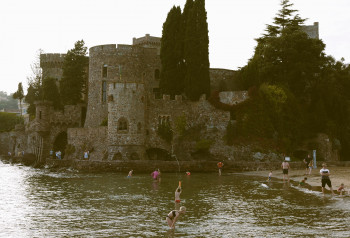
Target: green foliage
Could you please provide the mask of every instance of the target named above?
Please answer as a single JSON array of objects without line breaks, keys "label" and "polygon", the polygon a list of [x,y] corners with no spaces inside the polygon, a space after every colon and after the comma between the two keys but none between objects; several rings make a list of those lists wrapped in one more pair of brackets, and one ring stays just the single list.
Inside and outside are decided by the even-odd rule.
[{"label": "green foliage", "polygon": [[68,51],[63,64],[63,73],[62,78],[60,82],[60,88],[61,98],[63,105],[74,105],[82,101],[82,96],[85,91],[87,80],[87,76],[88,58],[86,57],[87,53],[87,47],[84,46],[84,41],[82,40],[76,42],[74,48]]},{"label": "green foliage", "polygon": [[210,89],[209,66],[209,42],[208,33],[207,14],[205,8],[205,0],[187,0],[182,15],[180,7],[173,7],[169,13],[167,18],[163,26],[163,32],[161,46],[161,62],[162,66],[160,87],[162,91],[171,95],[180,94],[184,92],[188,98],[194,101],[198,100],[201,95],[206,94],[209,98]]},{"label": "green foliage", "polygon": [[252,138],[257,137],[274,140],[284,152],[292,151],[303,139],[312,137],[319,133],[327,133],[333,141],[340,141],[340,154],[343,159],[350,158],[350,128],[349,124],[350,116],[350,98],[349,94],[350,86],[350,67],[342,61],[337,61],[324,53],[325,45],[321,40],[309,38],[300,25],[305,21],[296,14],[296,10],[291,9],[292,4],[287,0],[282,0],[282,8],[276,16],[272,25],[267,25],[266,34],[257,39],[257,45],[253,56],[249,61],[238,73],[239,85],[245,89],[258,88],[257,94],[253,96],[241,107],[233,108],[237,121],[237,136]]},{"label": "green foliage", "polygon": [[15,125],[19,124],[23,124],[23,118],[18,116],[17,115],[12,113],[0,112],[0,132],[10,131],[11,130],[15,128]]},{"label": "green foliage", "polygon": [[55,109],[57,109],[62,108],[61,104],[59,91],[56,82],[57,81],[53,78],[47,77],[49,78],[44,78],[42,82],[42,87],[43,99],[52,102]]},{"label": "green foliage", "polygon": [[286,94],[282,88],[275,85],[271,85],[263,84],[260,87],[260,91],[262,96],[264,97],[268,104],[270,104],[276,112],[280,112],[287,99],[287,95]]},{"label": "green foliage", "polygon": [[197,140],[195,148],[197,152],[209,152],[209,150],[211,146],[213,143],[213,141],[205,139],[203,139],[198,141]]},{"label": "green foliage", "polygon": [[13,94],[13,98],[16,99],[18,99],[20,104],[20,113],[22,116],[22,103],[24,96],[23,87],[21,81],[18,85],[18,87],[17,91]]},{"label": "green foliage", "polygon": [[167,142],[170,143],[172,141],[173,137],[173,132],[170,123],[166,122],[163,122],[158,125],[158,127],[157,134],[163,139]]},{"label": "green foliage", "polygon": [[43,100],[42,83],[42,70],[40,66],[40,56],[43,52],[43,51],[39,49],[38,54],[35,61],[31,66],[32,71],[32,75],[28,77],[28,84],[27,95],[25,96],[25,100],[29,105],[28,110],[27,108],[27,113],[34,117],[35,113],[35,106],[34,102],[37,101]]},{"label": "green foliage", "polygon": [[208,33],[207,14],[205,8],[205,0],[196,0],[193,4],[193,8],[189,11],[185,34],[184,59],[186,64],[185,87],[185,91],[186,95],[190,100],[194,101],[198,100],[201,95],[206,94],[208,98],[210,94],[209,62],[209,40]]},{"label": "green foliage", "polygon": [[182,34],[181,36],[182,29],[181,8],[174,6],[169,12],[166,20],[163,25],[163,29],[161,41],[160,59],[162,64],[161,73],[160,87],[163,93],[168,94],[172,96],[182,94],[184,87],[184,68],[182,52]]},{"label": "green foliage", "polygon": [[177,133],[181,136],[183,136],[185,134],[187,125],[187,120],[185,115],[184,114],[176,118],[175,123],[175,128]]},{"label": "green foliage", "polygon": [[29,104],[27,111],[27,113],[34,117],[35,114],[35,106],[34,102],[37,100],[39,100],[39,91],[35,84],[30,84],[28,88],[27,93],[25,97],[25,101]]}]

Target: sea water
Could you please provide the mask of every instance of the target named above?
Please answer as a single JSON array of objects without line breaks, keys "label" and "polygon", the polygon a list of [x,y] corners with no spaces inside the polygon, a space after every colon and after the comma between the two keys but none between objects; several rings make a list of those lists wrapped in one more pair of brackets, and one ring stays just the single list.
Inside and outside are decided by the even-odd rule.
[{"label": "sea water", "polygon": [[[350,198],[323,196],[320,191],[312,191],[278,181],[266,182],[266,178],[225,173],[221,177],[216,173],[192,173],[189,177],[182,173],[162,173],[161,181],[153,181],[149,173],[139,173],[135,169],[132,178],[127,178],[127,174],[115,173],[101,173],[97,174],[85,173],[69,170],[58,172],[51,172],[46,169],[36,169],[19,165],[13,165],[0,162],[0,237],[197,237],[350,237]],[[174,209],[174,193],[180,181],[182,181],[181,205],[187,208],[186,214],[177,222],[175,230],[170,230],[165,220],[167,214]]]}]

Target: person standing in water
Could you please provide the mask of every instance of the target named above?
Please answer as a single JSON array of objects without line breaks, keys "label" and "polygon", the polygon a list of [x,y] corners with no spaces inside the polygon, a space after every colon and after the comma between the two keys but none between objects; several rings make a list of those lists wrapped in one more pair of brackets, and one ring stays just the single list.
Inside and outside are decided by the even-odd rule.
[{"label": "person standing in water", "polygon": [[219,171],[219,175],[221,175],[222,171],[222,169],[224,165],[222,162],[218,162],[217,165]]},{"label": "person standing in water", "polygon": [[283,172],[283,181],[285,181],[285,177],[287,177],[289,183],[289,177],[288,172],[290,168],[290,166],[288,162],[286,161],[288,160],[284,160],[282,164],[281,163],[281,167]]},{"label": "person standing in water", "polygon": [[272,177],[272,170],[270,170],[267,181],[271,181]]},{"label": "person standing in water", "polygon": [[175,208],[176,210],[179,209],[180,205],[180,195],[182,191],[181,187],[181,183],[179,180],[179,185],[175,191]]},{"label": "person standing in water", "polygon": [[179,210],[174,210],[170,212],[169,213],[166,218],[166,220],[170,229],[175,229],[175,224],[179,217],[185,213],[186,211],[186,207],[182,206],[181,206]]},{"label": "person standing in water", "polygon": [[312,173],[309,171],[309,165],[311,161],[311,157],[309,153],[305,159],[304,158],[305,170],[305,175]]},{"label": "person standing in water", "polygon": [[322,164],[323,168],[320,171],[321,178],[322,190],[323,196],[325,193],[325,185],[327,184],[330,189],[332,193],[333,196],[334,194],[332,187],[331,181],[329,177],[330,175],[330,171],[326,168],[327,166],[327,164],[325,163]]},{"label": "person standing in water", "polygon": [[159,172],[157,169],[151,173],[152,178],[155,180],[157,180],[159,176]]},{"label": "person standing in water", "polygon": [[133,170],[130,170],[127,177],[130,178],[132,177]]}]

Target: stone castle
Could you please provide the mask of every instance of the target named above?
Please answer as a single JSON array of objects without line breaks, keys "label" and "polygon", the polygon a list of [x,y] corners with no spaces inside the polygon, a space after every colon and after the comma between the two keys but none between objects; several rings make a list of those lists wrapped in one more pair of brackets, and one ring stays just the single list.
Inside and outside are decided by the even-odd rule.
[{"label": "stone castle", "polygon": [[[227,123],[231,120],[230,113],[215,108],[209,103],[204,94],[197,103],[187,100],[181,95],[176,95],[174,99],[167,95],[160,95],[159,85],[161,64],[159,55],[160,51],[160,38],[147,34],[142,38],[134,38],[132,45],[116,44],[94,46],[89,49],[88,91],[85,97],[85,103],[65,106],[63,111],[54,111],[50,102],[41,101],[36,103],[36,118],[23,128],[19,127],[11,133],[9,150],[16,154],[21,151],[34,154],[41,161],[48,157],[51,150],[66,152],[64,158],[81,159],[85,150],[90,150],[90,160],[160,160],[172,154],[184,160],[190,160],[198,149],[195,144],[202,140],[211,140],[210,153],[214,157],[227,159],[237,156],[232,146],[226,146],[224,140]],[[246,100],[248,96],[247,91],[235,91],[234,79],[236,71],[223,69],[210,69],[211,90],[220,90],[220,101],[232,105]],[[55,78],[59,82],[62,76],[62,68],[65,54],[41,54],[40,60],[43,76]],[[180,136],[176,129],[178,120],[184,120],[187,129],[196,128],[200,131],[200,136],[186,144],[175,143],[175,139]],[[174,134],[174,143],[167,142],[158,134],[158,127],[163,124],[169,125]],[[318,38],[318,22],[311,26],[305,26],[304,29],[310,37]]]},{"label": "stone castle", "polygon": [[[212,149],[219,148],[231,113],[216,109],[207,101],[204,94],[198,102],[192,102],[184,99],[182,95],[176,95],[174,99],[167,95],[160,95],[159,83],[160,77],[160,38],[146,34],[143,38],[134,38],[132,45],[116,44],[94,46],[89,49],[88,90],[84,103],[65,106],[63,111],[54,111],[50,102],[42,101],[36,103],[36,118],[25,126],[25,133],[19,133],[20,129],[11,133],[11,149],[16,153],[23,151],[35,154],[39,160],[47,158],[51,149],[65,151],[67,147],[74,148],[71,152],[67,152],[65,158],[81,158],[84,150],[90,150],[90,160],[133,160],[162,159],[172,153],[176,154],[180,150],[177,146],[162,139],[157,132],[160,124],[168,124],[172,129],[176,138],[176,122],[180,117],[186,121],[187,128],[195,127],[201,125],[204,132],[202,139],[209,139],[204,135],[212,129],[216,127],[216,134],[220,134],[220,139],[214,139]],[[59,82],[62,76],[62,68],[65,54],[41,54],[40,59],[40,65],[44,77],[53,77]],[[231,70],[219,69],[210,69],[210,73],[212,89],[228,90],[232,88],[232,84],[235,72]],[[247,98],[247,92],[231,92],[221,92],[222,101],[233,103],[239,103]],[[181,150],[179,156],[190,160],[195,145],[185,151]]]}]

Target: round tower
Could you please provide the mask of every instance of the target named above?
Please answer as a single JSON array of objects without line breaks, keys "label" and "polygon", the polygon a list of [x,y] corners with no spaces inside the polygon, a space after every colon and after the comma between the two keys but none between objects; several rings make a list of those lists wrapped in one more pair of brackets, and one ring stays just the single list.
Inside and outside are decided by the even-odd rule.
[{"label": "round tower", "polygon": [[145,89],[143,83],[119,83],[112,83],[109,85],[108,108],[108,145],[109,159],[114,160],[137,160],[145,158],[145,104],[146,106],[145,97]]}]

